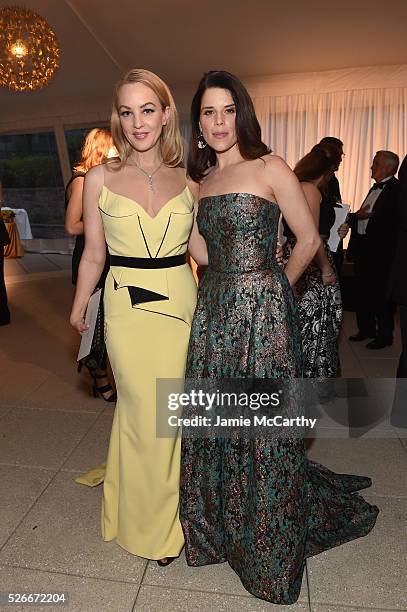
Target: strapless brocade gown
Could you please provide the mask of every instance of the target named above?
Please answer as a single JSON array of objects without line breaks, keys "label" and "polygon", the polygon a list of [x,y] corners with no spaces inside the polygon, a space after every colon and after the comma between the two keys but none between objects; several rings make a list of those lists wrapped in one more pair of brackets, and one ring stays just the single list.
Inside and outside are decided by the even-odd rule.
[{"label": "strapless brocade gown", "polygon": [[[367,534],[375,524],[378,508],[369,504],[355,492],[371,485],[367,477],[335,474],[319,464],[308,461],[302,439],[248,439],[233,437],[229,438],[182,439],[180,516],[186,540],[186,554],[189,565],[198,566],[228,561],[248,591],[258,597],[277,604],[292,604],[300,594],[305,558]],[[295,303],[287,278],[275,260],[279,207],[274,203],[245,192],[201,198],[198,216],[199,229],[206,239],[209,253],[209,265],[198,292],[198,302],[193,321],[187,359],[186,376],[192,379],[207,377],[222,378],[293,378],[302,376],[301,338]]]},{"label": "strapless brocade gown", "polygon": [[111,434],[103,491],[102,534],[105,541],[114,539],[129,552],[150,559],[158,559],[179,554],[184,543],[179,514],[180,441],[174,428],[174,438],[156,438],[156,378],[183,378],[191,323],[196,302],[196,286],[191,269],[187,263],[174,267],[151,269],[128,267],[131,262],[124,258],[148,258],[182,257],[186,251],[194,216],[192,196],[188,188],[167,202],[153,219],[137,202],[103,187],[99,205],[110,255],[115,256],[106,281],[104,299],[107,349],[117,388],[118,397]]}]

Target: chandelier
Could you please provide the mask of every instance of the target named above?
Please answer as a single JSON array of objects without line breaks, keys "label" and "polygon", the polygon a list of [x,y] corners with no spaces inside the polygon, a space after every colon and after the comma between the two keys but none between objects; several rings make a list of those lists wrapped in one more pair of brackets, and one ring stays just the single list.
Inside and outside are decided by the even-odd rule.
[{"label": "chandelier", "polygon": [[59,66],[59,58],[60,50],[56,36],[46,20],[36,13],[30,10],[13,6],[0,8],[0,86],[5,87],[13,91],[30,91],[44,87],[49,81]]}]

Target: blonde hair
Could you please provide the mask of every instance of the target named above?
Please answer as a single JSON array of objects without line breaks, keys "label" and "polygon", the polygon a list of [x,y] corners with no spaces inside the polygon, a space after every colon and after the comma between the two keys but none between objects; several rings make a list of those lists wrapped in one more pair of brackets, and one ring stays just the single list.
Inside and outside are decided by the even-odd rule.
[{"label": "blonde hair", "polygon": [[111,120],[111,130],[114,144],[119,154],[120,163],[115,169],[120,169],[125,163],[132,151],[132,147],[124,136],[120,121],[118,98],[118,94],[121,87],[126,84],[137,83],[142,83],[151,89],[157,96],[163,110],[169,106],[170,112],[166,125],[163,125],[160,137],[160,146],[162,159],[164,164],[169,167],[175,167],[181,165],[183,160],[184,152],[183,140],[180,131],[178,114],[173,97],[168,87],[160,77],[150,71],[143,69],[132,69],[126,73],[123,77],[116,85],[114,92]]},{"label": "blonde hair", "polygon": [[105,162],[108,157],[109,152],[113,145],[113,140],[111,135],[107,130],[100,128],[93,128],[86,136],[81,152],[81,160],[79,164],[74,167],[75,171],[87,172],[92,167]]}]

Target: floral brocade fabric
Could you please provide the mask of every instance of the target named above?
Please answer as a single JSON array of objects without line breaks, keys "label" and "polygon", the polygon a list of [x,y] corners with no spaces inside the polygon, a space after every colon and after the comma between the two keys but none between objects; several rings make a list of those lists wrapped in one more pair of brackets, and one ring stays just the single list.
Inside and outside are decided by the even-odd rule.
[{"label": "floral brocade fabric", "polygon": [[[186,540],[186,556],[189,565],[196,566],[228,562],[249,592],[262,599],[278,604],[291,604],[298,600],[306,558],[367,534],[375,524],[378,508],[370,505],[355,492],[371,485],[368,477],[337,474],[307,459],[303,440],[299,438],[266,438],[223,437],[183,438],[182,445],[180,516]],[[302,376],[302,354],[300,329],[296,304],[286,276],[275,260],[275,253],[280,212],[277,204],[244,192],[201,198],[198,215],[198,226],[208,245],[209,265],[199,288],[198,303],[192,325],[186,371],[186,378],[248,379],[252,378],[291,379]]]},{"label": "floral brocade fabric", "polygon": [[[332,285],[323,285],[320,268],[312,261],[296,284],[298,295],[296,299],[298,308],[301,333],[303,356],[303,377],[308,378],[316,378],[321,379],[334,378],[340,375],[340,367],[338,343],[338,338],[342,322],[343,309],[340,289],[338,280]],[[284,260],[287,261],[293,249],[294,241],[290,240],[284,244]],[[335,266],[332,254],[328,246],[324,243],[325,251],[329,262],[335,271]]]}]

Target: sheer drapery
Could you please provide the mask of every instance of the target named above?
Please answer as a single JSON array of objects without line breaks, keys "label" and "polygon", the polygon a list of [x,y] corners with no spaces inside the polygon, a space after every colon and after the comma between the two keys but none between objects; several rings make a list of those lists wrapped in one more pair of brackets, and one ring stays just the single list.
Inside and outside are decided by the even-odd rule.
[{"label": "sheer drapery", "polygon": [[317,94],[300,94],[281,97],[275,96],[254,98],[254,103],[262,131],[263,138],[276,154],[280,155],[292,166],[324,136],[336,136],[344,142],[345,157],[338,172],[338,176],[341,186],[343,200],[351,205],[353,209],[358,208],[371,184],[370,165],[375,152],[381,149],[387,149],[396,152],[402,159],[407,151],[406,115],[407,111],[407,88],[357,90]]}]

